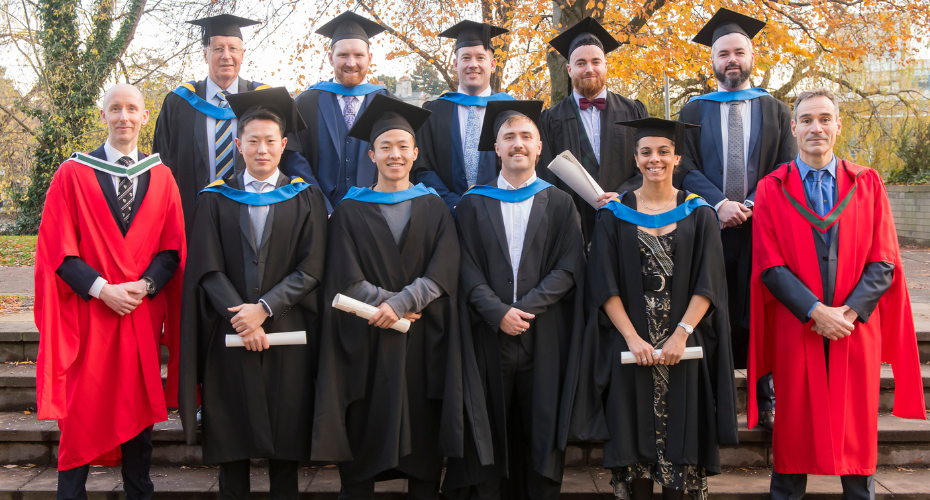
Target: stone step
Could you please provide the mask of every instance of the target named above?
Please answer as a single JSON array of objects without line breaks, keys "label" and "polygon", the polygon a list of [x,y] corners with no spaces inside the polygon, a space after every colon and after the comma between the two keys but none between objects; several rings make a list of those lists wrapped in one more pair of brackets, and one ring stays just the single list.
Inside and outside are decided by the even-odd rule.
[{"label": "stone step", "polygon": [[[218,491],[217,479],[218,469],[214,467],[152,466],[151,475],[155,488],[155,499],[215,499]],[[48,466],[0,468],[0,498],[23,500],[51,498],[55,495],[57,484],[57,470]],[[770,469],[725,469],[722,474],[708,478],[709,493],[714,499],[737,500],[765,500],[769,498]],[[930,498],[930,471],[923,467],[878,468],[875,475],[876,497],[883,500],[922,499]],[[567,468],[563,475],[561,498],[568,500],[585,499],[611,500],[613,496],[609,470],[597,468]],[[298,488],[303,499],[336,500],[341,483],[336,467],[308,467],[299,468]],[[94,500],[121,497],[122,485],[119,467],[93,467],[87,482],[88,497]],[[808,496],[818,499],[840,499],[842,495],[839,477],[811,476],[808,483]],[[378,500],[406,499],[406,480],[376,482],[375,495]],[[251,486],[256,498],[267,498],[270,484],[267,467],[253,466],[251,472]],[[661,498],[657,487],[654,498]]]},{"label": "stone step", "polygon": [[[47,465],[56,463],[59,432],[56,421],[39,421],[33,412],[0,413],[0,464],[26,464]],[[902,419],[892,416],[879,416],[878,426],[879,434],[878,461],[880,465],[898,466],[917,465],[930,466],[930,422]],[[168,421],[155,424],[153,434],[153,463],[165,465],[198,465],[202,463],[201,446],[190,446],[185,444],[178,414],[169,414]],[[739,433],[740,445],[724,447],[721,451],[721,459],[724,466],[733,467],[765,467],[771,465],[771,437],[769,433],[758,428],[752,430],[746,429],[746,417],[739,417]],[[566,466],[601,466],[603,450],[601,442],[570,442],[566,454]]]}]

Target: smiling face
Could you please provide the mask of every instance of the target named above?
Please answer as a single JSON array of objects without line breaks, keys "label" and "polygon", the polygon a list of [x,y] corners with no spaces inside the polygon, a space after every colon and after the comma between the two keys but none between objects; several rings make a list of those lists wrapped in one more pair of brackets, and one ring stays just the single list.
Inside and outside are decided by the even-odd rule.
[{"label": "smiling face", "polygon": [[140,91],[133,86],[125,83],[116,85],[109,90],[104,97],[100,114],[101,119],[108,127],[108,142],[114,147],[124,152],[128,152],[135,148],[137,143],[140,129],[148,122],[149,114],[145,108],[143,96]]},{"label": "smiling face", "polygon": [[488,86],[493,72],[496,67],[496,61],[492,52],[480,46],[463,47],[457,50],[453,62],[453,69],[457,72],[459,81],[459,90],[470,95],[476,95],[485,90]]},{"label": "smiling face", "polygon": [[739,33],[731,33],[717,39],[712,48],[712,60],[715,77],[723,90],[733,91],[742,89],[746,85],[754,66],[754,54],[751,42],[747,37]]},{"label": "smiling face", "polygon": [[372,59],[368,44],[364,41],[359,39],[344,39],[336,42],[332,47],[328,55],[328,59],[334,70],[334,78],[336,82],[348,87],[353,87],[362,83],[366,80],[370,63]]},{"label": "smiling face", "polygon": [[601,48],[595,45],[584,45],[575,49],[571,54],[571,60],[567,67],[572,83],[573,88],[581,95],[590,99],[596,97],[604,88],[606,83],[607,65],[605,54]]},{"label": "smiling face", "polygon": [[643,137],[638,141],[635,151],[635,158],[637,165],[643,176],[644,181],[658,184],[671,183],[674,170],[682,157],[675,154],[674,143],[671,139],[660,137]]},{"label": "smiling face", "polygon": [[418,154],[414,136],[405,130],[393,129],[385,132],[378,136],[372,144],[372,148],[369,152],[370,159],[376,163],[380,180],[386,180],[394,183],[409,179],[409,173]]},{"label": "smiling face", "polygon": [[238,77],[241,66],[244,57],[243,40],[234,36],[211,36],[210,43],[204,50],[205,59],[209,67],[209,77],[216,83],[221,85]]},{"label": "smiling face", "polygon": [[796,104],[795,113],[796,118],[792,120],[792,133],[796,137],[799,149],[804,154],[816,157],[822,157],[831,154],[838,135],[842,127],[841,120],[837,115],[836,108],[831,100],[824,95],[807,98]]},{"label": "smiling face", "polygon": [[236,144],[246,163],[247,171],[256,179],[263,180],[274,173],[277,168],[288,140],[282,134],[281,125],[272,120],[256,118],[247,122],[241,129],[240,137],[235,139]]},{"label": "smiling face", "polygon": [[535,124],[527,118],[518,116],[511,118],[504,122],[499,131],[495,145],[495,150],[501,159],[502,169],[519,176],[527,171],[535,168],[542,146],[539,133]]}]

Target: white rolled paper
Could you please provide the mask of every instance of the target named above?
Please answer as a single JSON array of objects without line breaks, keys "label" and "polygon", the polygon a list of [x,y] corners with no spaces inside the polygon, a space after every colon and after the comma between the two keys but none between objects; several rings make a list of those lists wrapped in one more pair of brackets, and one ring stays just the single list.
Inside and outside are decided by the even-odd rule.
[{"label": "white rolled paper", "polygon": [[[296,331],[292,332],[268,333],[266,336],[270,346],[297,345],[303,345],[307,343],[305,331]],[[245,347],[242,338],[237,335],[225,335],[225,343],[226,347]]]},{"label": "white rolled paper", "polygon": [[[703,358],[703,348],[699,346],[697,347],[690,347],[686,348],[680,360],[698,359]],[[624,351],[621,355],[621,364],[635,364],[638,362],[631,351]],[[657,351],[659,360],[662,356],[662,351],[661,349]]]},{"label": "white rolled paper", "polygon": [[[378,308],[344,295],[337,293],[333,300],[332,307],[358,316],[367,320],[377,312]],[[401,318],[390,328],[403,333],[407,333],[411,325],[409,320]]]},{"label": "white rolled paper", "polygon": [[548,165],[548,169],[554,173],[580,196],[588,202],[592,207],[597,208],[598,206],[597,198],[604,194],[604,190],[599,185],[591,176],[587,171],[568,150],[566,150],[554,158],[552,162]]}]

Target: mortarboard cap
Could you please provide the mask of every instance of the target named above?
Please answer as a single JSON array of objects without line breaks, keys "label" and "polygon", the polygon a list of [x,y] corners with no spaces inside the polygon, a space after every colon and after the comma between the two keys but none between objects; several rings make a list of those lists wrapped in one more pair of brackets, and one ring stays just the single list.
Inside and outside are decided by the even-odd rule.
[{"label": "mortarboard cap", "polygon": [[629,121],[624,121],[616,122],[616,124],[627,126],[635,129],[634,138],[634,142],[639,140],[644,137],[662,137],[674,141],[676,152],[677,155],[683,146],[685,128],[700,128],[700,125],[696,125],[679,121],[661,119],[661,118],[650,117]]},{"label": "mortarboard cap", "polygon": [[462,47],[481,46],[488,50],[492,50],[491,40],[496,37],[505,34],[509,32],[509,30],[488,24],[466,20],[458,23],[439,34],[439,37],[456,39],[455,51]]},{"label": "mortarboard cap", "polygon": [[721,37],[733,33],[739,33],[751,40],[767,23],[725,8],[720,8],[691,41],[710,47]]},{"label": "mortarboard cap", "polygon": [[369,39],[381,33],[387,29],[384,26],[352,12],[347,11],[340,14],[315,31],[316,33],[332,39],[331,45],[343,39],[358,39],[369,43]]},{"label": "mortarboard cap", "polygon": [[588,16],[549,41],[549,45],[556,49],[566,60],[570,60],[571,53],[578,47],[586,45],[594,45],[599,47],[603,50],[605,54],[617,49],[620,45],[618,41],[593,17]]},{"label": "mortarboard cap", "polygon": [[242,39],[241,27],[245,27],[260,24],[260,22],[228,14],[223,14],[189,21],[186,23],[202,27],[202,41],[205,46],[209,45],[211,36],[233,36]]},{"label": "mortarboard cap", "polygon": [[542,100],[508,100],[504,101],[489,101],[487,105],[478,144],[478,151],[494,151],[498,134],[504,122],[511,117],[521,115],[530,119],[537,127],[543,104]]},{"label": "mortarboard cap", "polygon": [[380,135],[390,130],[398,129],[406,131],[415,136],[417,131],[426,121],[430,115],[432,111],[406,103],[399,99],[382,94],[376,94],[365,110],[356,120],[348,135],[373,144]]},{"label": "mortarboard cap", "polygon": [[281,117],[285,123],[284,135],[306,129],[306,125],[298,111],[295,101],[284,87],[271,88],[234,94],[229,94],[226,98],[236,117],[240,118],[251,109],[260,107],[268,110]]}]

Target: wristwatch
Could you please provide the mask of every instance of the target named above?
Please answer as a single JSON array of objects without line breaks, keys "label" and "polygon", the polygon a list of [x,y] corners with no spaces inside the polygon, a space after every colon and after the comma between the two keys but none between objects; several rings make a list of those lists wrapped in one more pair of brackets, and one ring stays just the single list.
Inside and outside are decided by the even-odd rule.
[{"label": "wristwatch", "polygon": [[693,332],[693,327],[683,322],[679,322],[677,326],[681,326],[686,333],[686,334],[691,335]]},{"label": "wristwatch", "polygon": [[151,278],[147,276],[143,276],[141,279],[145,282],[146,286],[146,294],[151,295],[156,292],[156,287],[154,282]]}]

